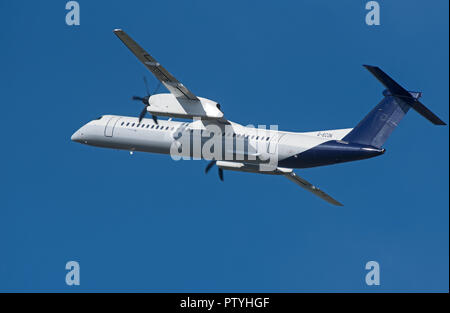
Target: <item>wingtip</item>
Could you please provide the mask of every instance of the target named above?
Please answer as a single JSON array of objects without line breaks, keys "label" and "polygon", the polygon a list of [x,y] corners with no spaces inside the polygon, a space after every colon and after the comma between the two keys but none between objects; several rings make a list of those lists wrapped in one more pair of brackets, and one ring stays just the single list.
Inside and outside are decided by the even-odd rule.
[{"label": "wingtip", "polygon": [[117,28],[113,30],[114,33],[118,32],[122,32],[123,30],[119,28]]}]

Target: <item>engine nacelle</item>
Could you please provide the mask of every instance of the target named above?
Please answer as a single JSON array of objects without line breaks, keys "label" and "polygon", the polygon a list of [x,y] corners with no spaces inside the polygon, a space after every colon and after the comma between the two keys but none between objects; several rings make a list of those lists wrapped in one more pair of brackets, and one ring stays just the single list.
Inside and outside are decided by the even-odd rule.
[{"label": "engine nacelle", "polygon": [[219,168],[226,170],[256,173],[274,175],[279,175],[284,174],[284,170],[291,171],[291,169],[285,169],[277,167],[277,164],[269,164],[271,163],[263,164],[254,164],[246,163],[231,161],[217,161],[216,164]]},{"label": "engine nacelle", "polygon": [[150,97],[149,101],[149,105],[146,110],[151,114],[155,115],[181,118],[193,119],[194,117],[198,117],[202,119],[220,119],[224,117],[224,115],[220,108],[219,104],[217,102],[204,98],[198,97],[199,100],[177,99],[173,94],[157,94]]}]

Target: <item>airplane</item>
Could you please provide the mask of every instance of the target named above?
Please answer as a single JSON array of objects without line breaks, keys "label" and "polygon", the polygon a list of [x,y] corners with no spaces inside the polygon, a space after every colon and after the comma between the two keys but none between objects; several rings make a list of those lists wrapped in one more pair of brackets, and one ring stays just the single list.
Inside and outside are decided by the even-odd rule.
[{"label": "airplane", "polygon": [[[386,88],[383,92],[383,99],[353,128],[326,130],[311,132],[293,132],[264,129],[241,125],[226,119],[219,104],[212,100],[196,96],[173,76],[158,62],[126,33],[120,29],[114,29],[114,33],[148,70],[168,89],[169,93],[150,93],[145,79],[147,95],[143,97],[132,97],[145,105],[138,117],[105,115],[84,125],[71,136],[72,141],[88,145],[122,150],[166,154],[210,160],[204,172],[208,173],[213,166],[217,166],[220,180],[223,180],[223,171],[227,170],[284,176],[301,187],[333,205],[342,206],[340,202],[295,173],[293,169],[301,169],[335,164],[371,158],[385,153],[383,145],[404,116],[411,108],[436,125],[447,125],[420,102],[421,92],[407,91],[377,66],[363,65]],[[168,120],[157,119],[160,116],[170,117]],[[173,118],[183,119],[188,121],[174,121]],[[146,114],[151,114],[151,119],[144,118]],[[205,149],[211,153],[203,153]]]}]

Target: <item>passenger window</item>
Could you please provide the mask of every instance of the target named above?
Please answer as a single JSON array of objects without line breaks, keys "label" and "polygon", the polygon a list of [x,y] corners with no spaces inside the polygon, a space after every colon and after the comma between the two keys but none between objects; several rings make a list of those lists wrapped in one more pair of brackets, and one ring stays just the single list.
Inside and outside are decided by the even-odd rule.
[{"label": "passenger window", "polygon": [[268,137],[267,136],[266,141],[269,141],[270,137]]},{"label": "passenger window", "polygon": [[131,123],[133,124],[130,126],[134,127],[135,123]]},{"label": "passenger window", "polygon": [[129,126],[130,123],[129,122],[125,125],[128,126]]},{"label": "passenger window", "polygon": [[124,124],[124,122],[122,122],[121,125],[122,127]]},{"label": "passenger window", "polygon": [[166,129],[167,130],[170,128],[167,126]]}]

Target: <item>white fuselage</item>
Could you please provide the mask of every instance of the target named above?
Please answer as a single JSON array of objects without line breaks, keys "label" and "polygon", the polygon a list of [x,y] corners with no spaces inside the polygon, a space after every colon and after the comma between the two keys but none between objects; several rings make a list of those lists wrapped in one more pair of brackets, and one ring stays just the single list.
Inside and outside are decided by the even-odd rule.
[{"label": "white fuselage", "polygon": [[[244,160],[249,163],[258,163],[270,159],[282,160],[299,154],[328,141],[340,139],[351,130],[349,129],[303,133],[286,132],[274,130],[247,127],[231,122],[227,124],[215,121],[208,121],[198,120],[190,122],[186,122],[167,120],[159,120],[157,124],[151,119],[143,119],[140,124],[136,117],[105,115],[98,119],[89,122],[73,134],[72,140],[88,145],[132,151],[138,151],[173,155],[174,151],[178,151],[177,156],[212,159],[210,156],[196,153],[195,144],[203,149],[209,140],[222,147],[221,157],[216,159],[229,160],[230,155],[236,160]],[[179,147],[186,142],[190,147]],[[213,136],[211,129],[216,131]],[[190,140],[184,142],[182,138]]]}]

